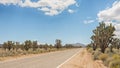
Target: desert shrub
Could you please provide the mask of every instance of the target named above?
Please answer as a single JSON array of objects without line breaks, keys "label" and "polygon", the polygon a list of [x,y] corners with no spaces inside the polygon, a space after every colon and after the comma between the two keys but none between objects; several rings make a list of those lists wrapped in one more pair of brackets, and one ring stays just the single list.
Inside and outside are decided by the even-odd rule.
[{"label": "desert shrub", "polygon": [[22,51],[18,54],[23,55],[27,55],[29,53],[26,51]]},{"label": "desert shrub", "polygon": [[114,48],[113,51],[114,54],[118,54],[119,52],[119,50]]},{"label": "desert shrub", "polygon": [[92,47],[91,49],[90,47],[88,50],[87,48],[88,52],[92,53],[93,51]]},{"label": "desert shrub", "polygon": [[115,60],[116,60],[120,59],[120,55],[116,54],[115,54],[111,57]]},{"label": "desert shrub", "polygon": [[86,49],[88,50],[92,48],[91,46],[87,46]]},{"label": "desert shrub", "polygon": [[110,67],[108,68],[120,68],[120,55],[118,54],[112,54],[114,55],[110,57],[105,61],[105,65],[108,66]]},{"label": "desert shrub", "polygon": [[35,52],[35,54],[37,54],[41,53],[41,49],[38,48]]},{"label": "desert shrub", "polygon": [[107,55],[109,54],[102,54],[104,53],[100,54],[98,58],[104,62],[109,56]]},{"label": "desert shrub", "polygon": [[7,51],[9,52],[4,52],[0,53],[0,57],[14,56],[19,54],[15,51]]},{"label": "desert shrub", "polygon": [[30,48],[27,52],[29,53],[27,54],[33,54],[33,50],[31,49]]},{"label": "desert shrub", "polygon": [[120,68],[120,59],[118,60],[114,60],[110,62],[109,67],[112,68]]},{"label": "desert shrub", "polygon": [[56,51],[57,49],[56,48],[52,48],[52,49],[49,50],[51,51]]},{"label": "desert shrub", "polygon": [[105,53],[111,53],[109,48],[106,48]]},{"label": "desert shrub", "polygon": [[107,61],[104,61],[104,64],[107,66],[109,66],[110,62],[114,60],[112,57],[110,57],[105,60]]},{"label": "desert shrub", "polygon": [[32,54],[38,54],[47,52],[56,51],[62,50],[66,50],[66,48],[62,48],[58,50],[57,48],[50,48],[52,49],[48,48],[46,51],[44,48],[38,48],[35,50],[34,51],[31,47],[29,50],[21,50],[23,49],[12,50],[8,51],[10,50],[6,50],[2,49],[4,50],[0,49],[0,58],[5,57],[14,56],[18,56]]},{"label": "desert shrub", "polygon": [[98,58],[100,54],[103,54],[98,50],[96,50],[93,55],[93,59],[96,60],[100,59]]}]

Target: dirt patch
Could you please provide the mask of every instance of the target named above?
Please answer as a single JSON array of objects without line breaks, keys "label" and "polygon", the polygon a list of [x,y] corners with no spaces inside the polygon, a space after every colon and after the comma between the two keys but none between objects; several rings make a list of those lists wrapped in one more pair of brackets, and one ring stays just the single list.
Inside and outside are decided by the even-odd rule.
[{"label": "dirt patch", "polygon": [[86,49],[83,49],[82,51],[70,60],[59,68],[108,68],[104,66],[102,62],[102,61],[99,60],[95,61],[92,59],[92,55],[89,53],[88,53]]}]

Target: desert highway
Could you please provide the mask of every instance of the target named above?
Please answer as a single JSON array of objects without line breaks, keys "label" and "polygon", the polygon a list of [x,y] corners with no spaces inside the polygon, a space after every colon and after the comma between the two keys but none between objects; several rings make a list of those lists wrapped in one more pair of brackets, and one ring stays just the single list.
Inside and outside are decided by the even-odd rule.
[{"label": "desert highway", "polygon": [[55,68],[61,64],[74,55],[79,51],[82,49],[71,49],[69,50],[59,51],[50,53],[42,54],[41,55],[28,58],[19,59],[10,61],[2,62],[0,62],[0,68]]}]

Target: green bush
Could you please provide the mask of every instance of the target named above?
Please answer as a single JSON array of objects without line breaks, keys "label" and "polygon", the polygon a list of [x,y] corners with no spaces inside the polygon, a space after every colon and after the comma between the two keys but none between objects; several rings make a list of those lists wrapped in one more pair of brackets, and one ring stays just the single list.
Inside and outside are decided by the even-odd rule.
[{"label": "green bush", "polygon": [[107,55],[109,54],[100,54],[98,58],[104,62],[109,56]]},{"label": "green bush", "polygon": [[112,68],[120,68],[120,59],[118,60],[114,60],[110,62],[109,67]]}]

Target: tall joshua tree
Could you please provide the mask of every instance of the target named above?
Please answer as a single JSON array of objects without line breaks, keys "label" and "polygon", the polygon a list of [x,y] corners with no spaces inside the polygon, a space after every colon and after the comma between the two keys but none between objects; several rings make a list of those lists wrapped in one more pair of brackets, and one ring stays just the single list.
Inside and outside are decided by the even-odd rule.
[{"label": "tall joshua tree", "polygon": [[101,52],[104,53],[105,51],[105,50],[111,42],[112,38],[113,38],[115,29],[113,25],[112,27],[112,24],[107,25],[103,22],[99,23],[99,26],[94,30],[93,31],[94,34],[91,38],[94,45],[92,46],[96,47],[100,47],[101,48]]}]

